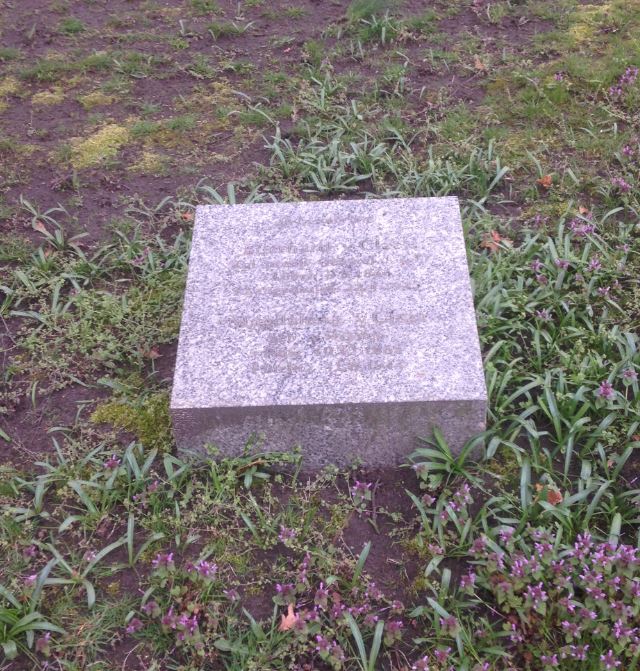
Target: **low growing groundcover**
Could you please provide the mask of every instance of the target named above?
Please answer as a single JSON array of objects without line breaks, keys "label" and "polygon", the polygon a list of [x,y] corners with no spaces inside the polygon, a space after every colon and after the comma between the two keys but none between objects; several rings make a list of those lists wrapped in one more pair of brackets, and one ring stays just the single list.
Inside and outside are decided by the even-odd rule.
[{"label": "low growing groundcover", "polygon": [[[341,4],[236,2],[115,3],[112,14],[82,0],[50,4],[45,25],[25,2],[2,32],[8,47],[0,49],[0,114],[4,171],[0,257],[2,384],[0,405],[0,670],[285,671],[636,669],[640,658],[640,425],[638,328],[640,323],[640,161],[639,122],[640,10],[634,3],[502,2],[395,3],[367,0]],[[241,457],[188,462],[175,452],[168,403],[195,204],[354,197],[447,196],[460,196],[489,397],[488,429],[453,456],[439,432],[424,436],[403,466],[374,472],[362,465],[310,474],[304,470],[304,450],[267,454],[255,435]],[[141,195],[123,188],[130,176]],[[18,123],[28,106],[32,122]]]},{"label": "low growing groundcover", "polygon": [[[468,445],[483,444],[486,458],[479,463],[452,454],[437,432],[411,457],[404,472],[326,471],[311,477],[301,473],[299,455],[262,454],[257,441],[242,458],[187,464],[171,452],[166,396],[132,374],[113,388],[117,400],[103,401],[87,420],[50,430],[55,452],[32,473],[5,468],[2,489],[3,596],[2,641],[5,657],[63,668],[119,668],[106,659],[116,653],[126,668],[329,668],[502,669],[537,668],[632,668],[640,655],[636,642],[639,622],[638,488],[634,449],[638,444],[638,354],[631,302],[637,277],[638,229],[604,214],[568,212],[552,231],[519,234],[515,242],[468,219],[471,265],[490,399],[490,429]],[[105,276],[127,288],[103,318],[104,279],[79,279],[89,261],[79,247],[47,244],[31,260],[30,272],[43,280],[38,293],[57,291],[42,278],[74,277],[80,289],[66,296],[64,310],[42,301],[24,348],[25,363],[48,343],[50,350],[72,351],[78,379],[92,375],[93,339],[103,331],[126,350],[127,337],[147,315],[123,310],[129,296],[147,295],[156,287],[182,287],[187,247],[179,236],[171,246],[157,240],[133,240],[122,237],[99,253]],[[100,328],[84,339],[61,325],[69,315],[80,314],[86,300],[101,317]],[[102,428],[107,420],[135,434],[128,443]],[[183,203],[174,203],[176,219],[189,212]],[[36,300],[20,287],[20,305]]]}]

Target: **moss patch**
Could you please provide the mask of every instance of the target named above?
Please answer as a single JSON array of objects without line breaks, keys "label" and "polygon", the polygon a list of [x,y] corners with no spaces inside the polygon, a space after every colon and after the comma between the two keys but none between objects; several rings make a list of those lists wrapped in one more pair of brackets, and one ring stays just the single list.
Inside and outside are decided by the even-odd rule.
[{"label": "moss patch", "polygon": [[141,174],[162,175],[167,173],[169,160],[166,157],[152,151],[144,150],[139,160],[130,166],[129,171]]},{"label": "moss patch", "polygon": [[108,423],[115,427],[132,433],[138,438],[145,448],[165,451],[171,449],[172,442],[171,425],[169,410],[169,398],[168,393],[162,392],[146,397],[135,404],[120,400],[112,401],[99,405],[91,416],[91,421],[95,423]]},{"label": "moss patch", "polygon": [[77,143],[73,148],[71,162],[74,168],[79,169],[85,168],[99,164],[105,160],[116,156],[120,148],[128,142],[130,134],[128,129],[123,126],[113,124],[109,124],[88,138]]},{"label": "moss patch", "polygon": [[6,77],[0,81],[0,97],[4,97],[10,95],[16,94],[20,90],[20,85],[18,81],[13,77]]},{"label": "moss patch", "polygon": [[94,92],[79,96],[77,99],[79,103],[83,106],[85,110],[90,110],[99,106],[110,105],[115,101],[115,97],[104,93],[100,91],[92,91]]},{"label": "moss patch", "polygon": [[52,90],[42,91],[32,95],[32,104],[36,106],[46,106],[55,105],[63,102],[65,95],[61,89],[56,89]]}]

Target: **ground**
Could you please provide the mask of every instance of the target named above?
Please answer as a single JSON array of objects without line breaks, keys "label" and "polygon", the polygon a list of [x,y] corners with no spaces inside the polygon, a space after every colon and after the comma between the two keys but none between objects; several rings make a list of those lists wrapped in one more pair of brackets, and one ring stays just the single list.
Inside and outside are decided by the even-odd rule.
[{"label": "ground", "polygon": [[[0,0],[0,344],[2,377],[0,395],[0,670],[343,669],[635,669],[640,655],[638,512],[640,245],[638,238],[640,166],[640,4],[626,0],[588,3],[571,0],[396,0],[268,2],[264,0]],[[374,473],[361,466],[309,475],[297,454],[263,454],[255,441],[240,459],[188,464],[175,453],[167,411],[194,208],[197,203],[449,194],[460,196],[490,401],[487,431],[467,446],[482,459],[451,455],[440,435],[426,436],[402,467]]]}]

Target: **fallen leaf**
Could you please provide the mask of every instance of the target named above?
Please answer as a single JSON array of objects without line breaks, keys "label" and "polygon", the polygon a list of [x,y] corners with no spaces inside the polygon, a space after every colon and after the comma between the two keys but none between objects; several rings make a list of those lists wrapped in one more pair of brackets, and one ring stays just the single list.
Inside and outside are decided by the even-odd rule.
[{"label": "fallen leaf", "polygon": [[48,235],[48,231],[44,225],[41,221],[38,220],[33,224],[33,228],[39,232],[40,232],[45,235]]},{"label": "fallen leaf", "polygon": [[485,73],[487,72],[487,67],[485,64],[478,55],[475,55],[474,60],[474,67],[478,72]]},{"label": "fallen leaf", "polygon": [[156,359],[161,357],[161,355],[159,349],[155,346],[150,348],[148,352],[146,354],[147,357],[151,359]]},{"label": "fallen leaf", "polygon": [[537,183],[541,186],[546,189],[548,189],[552,186],[553,180],[553,178],[551,174],[542,177],[537,180]]},{"label": "fallen leaf", "polygon": [[294,608],[292,604],[288,604],[288,610],[287,615],[281,615],[281,622],[279,626],[279,631],[287,631],[291,629],[295,624],[298,618],[298,617],[294,612]]},{"label": "fallen leaf", "polygon": [[512,240],[508,238],[501,236],[497,231],[493,230],[484,236],[480,246],[487,249],[491,252],[497,252],[501,246],[500,242],[504,245],[512,245]]},{"label": "fallen leaf", "polygon": [[589,213],[589,209],[583,206],[579,206],[578,210],[581,215],[584,215]]},{"label": "fallen leaf", "polygon": [[561,492],[553,489],[548,489],[547,494],[547,502],[554,506],[557,505],[563,501],[563,497]]}]

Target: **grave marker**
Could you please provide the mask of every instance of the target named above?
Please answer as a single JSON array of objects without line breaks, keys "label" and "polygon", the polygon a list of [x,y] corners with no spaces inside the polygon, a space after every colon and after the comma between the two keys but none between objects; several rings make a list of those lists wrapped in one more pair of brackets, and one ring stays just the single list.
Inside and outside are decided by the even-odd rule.
[{"label": "grave marker", "polygon": [[454,450],[484,428],[487,399],[458,203],[454,197],[384,200],[364,200],[201,207],[197,210],[171,404],[175,436],[179,450],[202,452],[204,443],[212,443],[225,455],[239,454],[251,433],[264,434],[263,449],[286,450],[301,444],[305,467],[316,468],[331,462],[342,466],[357,457],[372,467],[403,462],[418,444],[416,436],[426,436],[438,424]]}]

